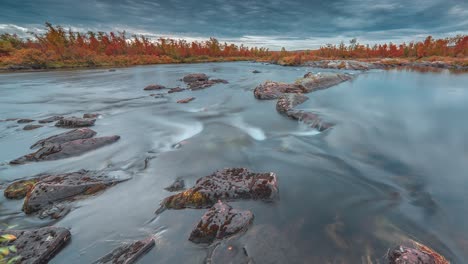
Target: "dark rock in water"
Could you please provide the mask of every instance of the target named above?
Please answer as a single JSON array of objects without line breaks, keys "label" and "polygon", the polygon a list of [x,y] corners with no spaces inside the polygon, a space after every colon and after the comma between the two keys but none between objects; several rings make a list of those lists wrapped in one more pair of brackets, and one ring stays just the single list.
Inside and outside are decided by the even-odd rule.
[{"label": "dark rock in water", "polygon": [[178,87],[173,88],[169,89],[168,93],[170,93],[181,92],[185,90],[185,89]]},{"label": "dark rock in water", "polygon": [[430,248],[417,242],[413,241],[412,246],[405,246],[401,245],[395,248],[388,253],[389,264],[451,264],[444,257]]},{"label": "dark rock in water", "polygon": [[212,80],[201,81],[197,81],[188,83],[188,85],[191,90],[198,90],[210,87],[216,84],[220,83],[224,83],[224,84],[228,83],[228,81],[220,79],[210,79]]},{"label": "dark rock in water", "polygon": [[24,128],[23,126],[23,130],[30,131],[28,130],[32,130],[43,127],[42,125],[26,125]]},{"label": "dark rock in water", "polygon": [[183,190],[185,187],[185,183],[183,179],[176,179],[171,185],[165,188],[164,189],[170,192],[175,192]]},{"label": "dark rock in water", "polygon": [[219,200],[229,201],[245,199],[249,199],[269,201],[275,200],[278,196],[278,191],[277,178],[276,174],[272,172],[266,173],[254,173],[244,168],[230,168],[214,172],[213,174],[201,178],[197,180],[195,186],[181,193],[168,197],[161,202],[161,208],[156,212],[158,213],[166,209],[201,208],[207,208],[212,206]]},{"label": "dark rock in water", "polygon": [[143,89],[146,90],[159,90],[164,89],[167,87],[160,85],[156,84],[152,84],[147,86]]},{"label": "dark rock in water", "polygon": [[3,122],[7,122],[20,120],[19,119],[19,118],[8,118],[4,120],[0,120]]},{"label": "dark rock in water", "polygon": [[301,121],[310,127],[316,129],[320,131],[323,131],[328,129],[334,126],[334,124],[322,121],[322,120],[317,114],[309,112],[307,112],[299,110],[290,110],[285,114],[289,117],[293,119]]},{"label": "dark rock in water", "polygon": [[56,127],[69,128],[73,128],[86,127],[93,126],[96,120],[96,119],[79,118],[75,117],[71,117],[69,118],[64,118],[58,121],[55,125]]},{"label": "dark rock in water", "polygon": [[261,72],[257,70],[253,70],[255,71],[252,71],[252,73],[257,74],[257,73],[261,73]]},{"label": "dark rock in water", "polygon": [[12,183],[8,185],[4,192],[4,196],[9,199],[21,199],[25,197],[26,195],[35,185],[43,176],[41,176],[35,178],[23,180],[19,180]]},{"label": "dark rock in water", "polygon": [[151,237],[144,240],[137,241],[131,244],[124,245],[117,248],[108,254],[93,263],[94,264],[131,264],[136,262],[139,258],[150,250],[155,244],[154,239]]},{"label": "dark rock in water", "polygon": [[307,91],[303,86],[295,84],[290,84],[278,82],[268,81],[260,85],[255,88],[254,93],[255,98],[265,100],[269,100],[276,99],[281,95],[284,93],[306,93]]},{"label": "dark rock in water", "polygon": [[98,113],[87,113],[83,115],[83,118],[88,119],[95,119],[99,117],[100,116],[102,116]]},{"label": "dark rock in water", "polygon": [[94,137],[97,133],[94,131],[88,128],[81,128],[63,133],[44,139],[40,140],[31,146],[31,150],[37,147],[44,147],[45,145],[58,144],[59,144],[79,139],[83,139],[90,138]]},{"label": "dark rock in water", "polygon": [[120,139],[120,136],[110,136],[108,137],[92,138],[84,139],[80,139],[60,144],[47,145],[41,148],[37,151],[19,158],[10,162],[11,165],[23,164],[29,162],[43,161],[52,160],[62,159],[77,156],[92,150],[94,150],[104,146],[115,142]]},{"label": "dark rock in water", "polygon": [[155,94],[151,94],[149,95],[155,98],[164,98],[165,96],[166,95],[162,93],[159,93]]},{"label": "dark rock in water", "polygon": [[50,123],[58,121],[64,118],[63,116],[54,116],[52,117],[51,117],[44,119],[38,121],[38,122],[43,124],[44,123]]},{"label": "dark rock in water", "polygon": [[71,237],[70,231],[61,227],[46,227],[33,230],[4,230],[0,231],[0,235],[10,234],[15,236],[16,240],[13,241],[0,243],[0,247],[9,246],[16,246],[16,252],[10,251],[7,258],[13,258],[17,256],[21,257],[19,261],[13,263],[28,263],[35,264],[46,263],[55,255],[67,244]]},{"label": "dark rock in water", "polygon": [[28,119],[20,119],[16,121],[18,122],[17,123],[21,124],[26,123],[30,123],[35,121],[36,120]]},{"label": "dark rock in water", "polygon": [[203,82],[208,80],[208,76],[206,74],[202,73],[195,73],[193,74],[189,74],[185,76],[184,76],[182,80],[186,83],[196,82],[199,81]]},{"label": "dark rock in water", "polygon": [[296,84],[298,84],[305,88],[307,93],[312,92],[318,90],[325,89],[336,85],[346,81],[350,80],[354,77],[348,74],[334,73],[322,73],[314,74],[310,72],[305,74],[303,79],[296,80]]},{"label": "dark rock in water", "polygon": [[246,230],[249,225],[253,222],[254,217],[252,211],[234,209],[230,206],[220,201],[219,201],[203,215],[199,223],[192,231],[190,235],[189,240],[195,243],[209,244],[216,240],[220,240]]},{"label": "dark rock in water", "polygon": [[183,99],[177,101],[177,103],[189,103],[191,101],[195,100],[195,97],[191,97]]},{"label": "dark rock in water", "polygon": [[110,69],[107,71],[111,72],[115,72],[117,70],[115,69]]},{"label": "dark rock in water", "polygon": [[293,94],[288,93],[281,95],[278,100],[276,106],[276,110],[280,113],[285,114],[289,111],[291,110],[298,105],[303,103],[309,99],[308,97],[300,93],[298,94]]},{"label": "dark rock in water", "polygon": [[[40,211],[40,214],[44,214],[45,210],[49,211],[45,214],[50,214],[51,212],[60,216],[61,211],[68,209],[61,204],[64,201],[72,199],[80,195],[84,196],[94,194],[107,188],[123,181],[111,178],[99,173],[83,170],[81,171],[56,175],[42,176],[28,192],[23,205],[23,211],[27,214],[29,214]],[[60,205],[54,207],[58,203]]]}]

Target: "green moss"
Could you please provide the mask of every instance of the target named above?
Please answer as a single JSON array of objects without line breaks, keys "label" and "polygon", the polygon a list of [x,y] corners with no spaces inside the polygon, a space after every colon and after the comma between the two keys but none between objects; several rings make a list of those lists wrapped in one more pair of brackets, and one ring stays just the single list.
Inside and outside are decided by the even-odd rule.
[{"label": "green moss", "polygon": [[20,199],[24,198],[27,194],[36,184],[39,180],[40,179],[30,179],[28,180],[23,180],[17,181],[9,185],[4,192],[5,197],[9,199]]}]

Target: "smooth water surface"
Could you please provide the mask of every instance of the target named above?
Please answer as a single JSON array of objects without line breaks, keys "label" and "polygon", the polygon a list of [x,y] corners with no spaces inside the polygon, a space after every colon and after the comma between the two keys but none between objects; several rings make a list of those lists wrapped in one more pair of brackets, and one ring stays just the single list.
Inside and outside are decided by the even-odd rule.
[{"label": "smooth water surface", "polygon": [[[146,66],[118,69],[114,72],[93,70],[0,74],[0,119],[13,118],[41,119],[54,115],[80,116],[84,113],[102,113],[93,128],[101,136],[118,134],[122,139],[114,144],[75,158],[16,166],[7,165],[9,161],[30,152],[29,147],[37,140],[66,131],[50,125],[31,131],[24,131],[16,122],[0,122],[0,176],[2,184],[41,173],[61,173],[82,169],[107,171],[118,176],[132,176],[131,180],[111,188],[101,194],[76,202],[72,211],[61,220],[54,222],[24,215],[21,210],[22,201],[0,200],[0,222],[21,229],[53,224],[71,229],[72,241],[50,263],[90,263],[123,243],[155,235],[156,245],[139,263],[202,263],[208,251],[205,247],[193,244],[187,238],[205,210],[169,210],[156,217],[154,213],[162,199],[172,194],[162,189],[181,176],[189,187],[199,178],[226,167],[246,167],[255,172],[276,171],[279,180],[280,200],[275,203],[252,201],[232,202],[233,207],[252,210],[255,216],[253,227],[270,226],[280,241],[265,241],[265,252],[276,249],[282,240],[282,254],[293,263],[382,263],[387,250],[408,237],[434,248],[455,263],[468,262],[468,180],[468,124],[465,117],[468,112],[468,74],[424,73],[403,70],[356,72],[355,80],[307,95],[311,99],[298,107],[319,113],[326,120],[337,124],[330,130],[320,133],[278,114],[275,109],[275,101],[257,101],[253,95],[254,87],[266,80],[292,82],[308,71],[320,72],[326,70],[289,67],[242,62],[207,64]],[[176,93],[155,99],[142,89],[148,84],[156,83],[171,87],[183,85],[179,80],[187,73],[201,72],[230,81],[199,91]],[[194,95],[197,99],[187,104],[176,104],[177,100]],[[268,261],[268,256],[254,254],[254,259]],[[255,69],[260,70],[259,74],[250,73]],[[145,170],[146,158],[150,160]]]}]

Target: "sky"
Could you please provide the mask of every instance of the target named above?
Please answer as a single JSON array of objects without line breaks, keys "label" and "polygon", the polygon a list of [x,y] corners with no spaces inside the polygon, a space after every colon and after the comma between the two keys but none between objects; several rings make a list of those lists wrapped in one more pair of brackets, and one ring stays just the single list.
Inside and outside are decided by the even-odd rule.
[{"label": "sky", "polygon": [[77,31],[125,31],[131,34],[141,34],[151,38],[168,37],[192,40],[203,40],[213,36],[223,41],[252,46],[263,46],[277,51],[283,47],[289,50],[302,49],[313,49],[328,43],[337,44],[341,41],[347,42],[354,37],[362,44],[372,44],[392,41],[396,43],[413,40],[422,40],[425,36],[444,37],[460,34],[468,34],[468,0],[290,0],[78,0],[0,0],[0,33],[15,33],[21,36],[28,36],[28,32],[43,33],[45,21]]}]

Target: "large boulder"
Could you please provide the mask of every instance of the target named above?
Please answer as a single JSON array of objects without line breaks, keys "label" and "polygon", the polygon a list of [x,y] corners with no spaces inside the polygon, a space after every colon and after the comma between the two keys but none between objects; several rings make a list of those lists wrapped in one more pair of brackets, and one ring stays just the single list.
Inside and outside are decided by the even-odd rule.
[{"label": "large boulder", "polygon": [[0,235],[4,235],[8,234],[17,237],[14,241],[0,243],[0,247],[11,246],[15,246],[17,251],[10,251],[8,255],[9,258],[14,258],[18,256],[20,257],[19,262],[13,262],[16,263],[26,263],[37,264],[46,263],[67,244],[71,237],[70,231],[61,227],[46,227],[33,230],[4,230],[0,231]]},{"label": "large boulder", "polygon": [[388,257],[389,264],[449,264],[451,263],[441,255],[430,248],[420,243],[411,240],[411,245],[407,246],[401,245],[389,251],[387,255]]},{"label": "large boulder", "polygon": [[43,147],[47,145],[55,144],[59,144],[79,139],[83,139],[90,138],[94,137],[97,133],[94,131],[88,128],[81,128],[77,129],[74,129],[74,130],[63,133],[40,140],[31,146],[31,150],[32,149],[39,147]]},{"label": "large boulder", "polygon": [[308,97],[300,93],[296,94],[287,93],[282,95],[278,98],[278,100],[276,105],[276,109],[279,113],[284,114],[291,110],[298,105],[303,103],[309,99]]},{"label": "large boulder", "polygon": [[306,92],[307,93],[319,90],[328,88],[339,84],[346,81],[350,80],[354,77],[350,74],[334,73],[319,73],[315,74],[310,72],[305,74],[303,78],[296,80],[295,84],[305,88]]},{"label": "large boulder", "polygon": [[64,118],[58,121],[55,125],[56,127],[69,128],[76,128],[93,126],[96,120],[96,119],[81,118],[75,117],[71,117],[67,118]]},{"label": "large boulder", "polygon": [[275,200],[278,196],[278,186],[276,174],[272,172],[264,173],[254,173],[244,168],[230,168],[214,172],[213,174],[198,179],[193,187],[185,191],[166,198],[161,204],[161,208],[156,212],[158,213],[166,209],[201,208],[208,208],[214,205],[218,200],[229,201],[245,199],[249,199],[269,201]]},{"label": "large boulder", "polygon": [[81,155],[82,154],[99,148],[113,143],[119,140],[120,136],[115,135],[115,136],[102,137],[96,138],[80,139],[59,144],[46,145],[35,152],[24,156],[14,160],[9,163],[13,165],[23,164],[28,162],[32,162],[62,159]]},{"label": "large boulder", "polygon": [[219,201],[203,215],[199,223],[192,231],[190,235],[189,240],[195,243],[211,244],[214,240],[220,240],[246,230],[249,225],[253,222],[254,216],[251,211],[234,209],[229,205]]},{"label": "large boulder", "polygon": [[82,170],[80,171],[55,175],[43,175],[38,178],[34,184],[26,186],[28,188],[23,206],[23,211],[27,214],[38,212],[40,214],[44,212],[50,213],[52,218],[58,218],[62,216],[61,212],[68,208],[58,205],[56,205],[79,196],[85,196],[94,194],[125,180],[112,178],[100,173],[90,171]]},{"label": "large boulder", "polygon": [[282,94],[287,93],[306,93],[307,91],[303,86],[296,84],[289,84],[280,82],[266,81],[265,83],[261,84],[254,89],[254,94],[255,98],[265,100],[270,100],[279,98]]},{"label": "large boulder", "polygon": [[139,258],[150,250],[155,244],[154,239],[151,237],[146,239],[134,242],[135,243],[127,244],[123,245],[115,249],[111,252],[94,262],[92,264],[130,264],[135,263]]}]

